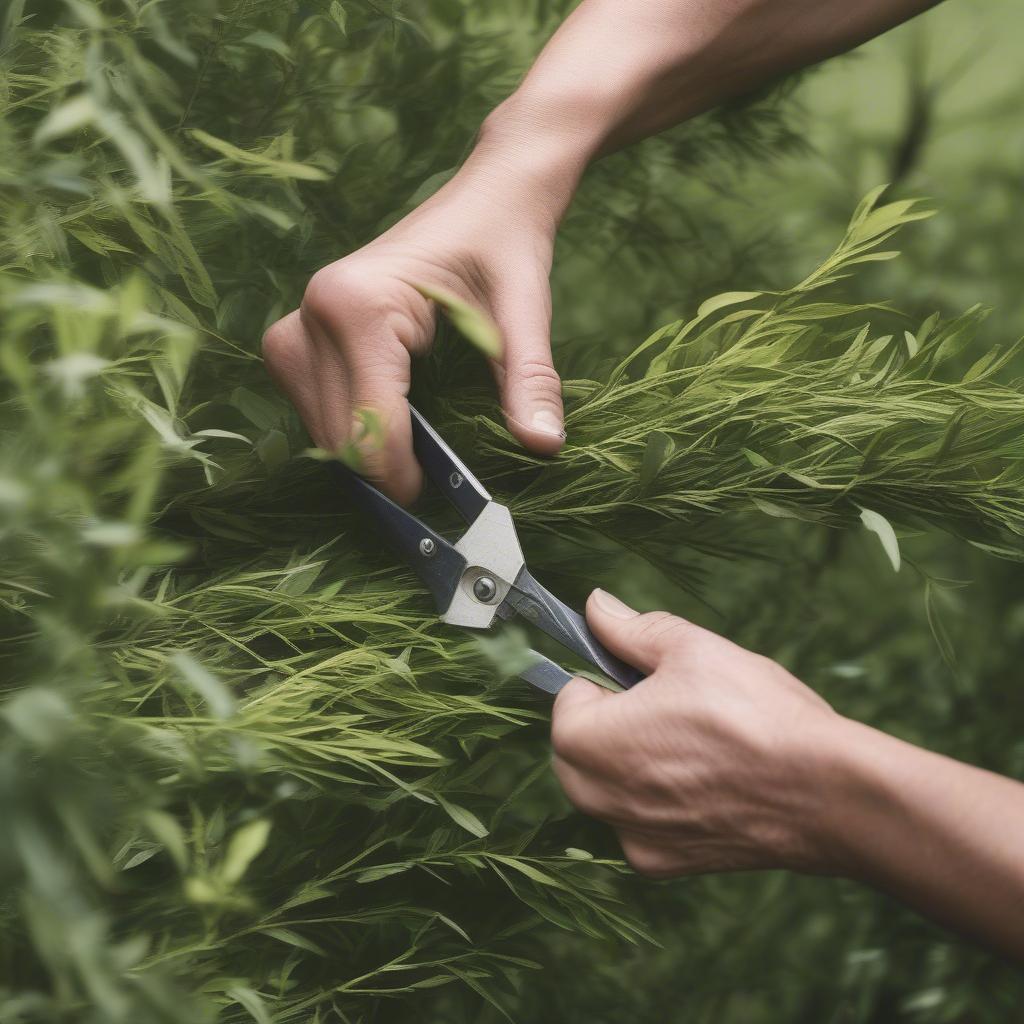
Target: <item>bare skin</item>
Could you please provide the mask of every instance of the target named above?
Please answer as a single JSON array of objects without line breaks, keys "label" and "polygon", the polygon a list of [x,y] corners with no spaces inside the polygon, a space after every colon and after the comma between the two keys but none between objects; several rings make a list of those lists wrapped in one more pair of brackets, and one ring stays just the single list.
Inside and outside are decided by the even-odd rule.
[{"label": "bare skin", "polygon": [[[411,284],[439,285],[490,314],[503,333],[504,351],[494,370],[508,427],[523,444],[540,454],[556,454],[564,440],[560,384],[550,354],[550,271],[555,234],[586,166],[601,154],[652,134],[785,72],[850,48],[933,5],[924,0],[583,0],[550,41],[519,88],[485,121],[472,154],[454,178],[416,210],[366,247],[320,270],[310,282],[300,308],[270,327],[263,342],[267,368],[295,404],[316,444],[331,449],[350,438],[358,409],[372,408],[386,423],[386,443],[366,452],[368,474],[398,501],[409,502],[419,490],[422,474],[412,452],[407,401],[412,359],[431,344],[437,311]],[[590,625],[606,646],[652,674],[631,692],[615,695],[575,679],[555,702],[552,730],[556,769],[569,797],[582,809],[613,824],[633,867],[653,877],[771,867],[855,877],[889,890],[925,912],[1024,961],[1024,786],[919,749],[843,718],[780,666],[663,612],[642,616],[597,593],[587,606]]]},{"label": "bare skin", "polygon": [[486,119],[471,155],[454,178],[408,216],[365,247],[318,271],[309,283],[300,308],[270,327],[263,342],[267,369],[296,406],[315,444],[330,450],[349,439],[360,409],[373,409],[385,425],[386,441],[364,451],[368,475],[397,501],[412,501],[421,486],[421,471],[413,455],[407,401],[412,360],[432,343],[437,312],[412,284],[440,285],[489,314],[503,333],[504,351],[494,368],[507,425],[516,438],[538,454],[555,455],[564,440],[561,389],[550,351],[550,272],[555,234],[586,166],[598,156],[673,125],[780,74],[850,48],[933,5],[931,0],[583,0],[550,40],[517,90]]},{"label": "bare skin", "polygon": [[625,856],[638,872],[658,878],[710,872],[775,868],[855,878],[883,888],[927,914],[1024,963],[1024,785],[913,746],[845,718],[782,667],[686,621],[662,612],[639,614],[610,595],[596,590],[587,605],[587,619],[598,638],[615,654],[651,674],[632,690],[617,694],[575,678],[557,697],[551,730],[557,775],[573,804],[616,828]]}]

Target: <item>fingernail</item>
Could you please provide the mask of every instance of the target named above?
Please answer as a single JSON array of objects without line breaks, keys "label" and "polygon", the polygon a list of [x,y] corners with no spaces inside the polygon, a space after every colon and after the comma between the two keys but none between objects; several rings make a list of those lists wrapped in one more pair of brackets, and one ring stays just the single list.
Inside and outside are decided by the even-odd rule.
[{"label": "fingernail", "polygon": [[601,611],[616,618],[627,619],[634,617],[639,613],[612,595],[601,589],[595,589],[591,596]]},{"label": "fingernail", "polygon": [[564,439],[566,435],[563,426],[562,420],[554,413],[547,409],[538,409],[533,413],[530,423],[531,427],[540,432],[560,437]]}]

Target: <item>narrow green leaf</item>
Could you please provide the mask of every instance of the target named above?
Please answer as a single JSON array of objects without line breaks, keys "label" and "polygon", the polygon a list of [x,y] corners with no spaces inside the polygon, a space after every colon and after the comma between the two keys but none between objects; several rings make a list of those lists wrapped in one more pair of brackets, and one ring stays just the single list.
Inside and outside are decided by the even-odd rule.
[{"label": "narrow green leaf", "polygon": [[476,815],[465,808],[448,800],[435,792],[434,796],[438,803],[446,812],[455,823],[478,838],[483,838],[489,834],[488,830]]},{"label": "narrow green leaf", "polygon": [[719,294],[703,302],[699,307],[697,313],[697,318],[702,319],[723,308],[751,300],[759,297],[764,293],[757,291],[734,291]]},{"label": "narrow green leaf", "polygon": [[369,868],[359,873],[356,877],[356,882],[361,883],[366,883],[375,881],[408,871],[412,867],[411,863],[398,863]]},{"label": "narrow green leaf", "polygon": [[450,983],[456,980],[455,975],[435,975],[430,977],[413,982],[410,987],[416,989],[426,989],[439,987]]},{"label": "narrow green leaf", "polygon": [[313,181],[323,181],[328,179],[329,175],[319,168],[293,161],[278,160],[264,155],[244,150],[201,129],[191,129],[190,134],[196,141],[231,161],[250,169],[255,174],[264,174],[271,177]]},{"label": "narrow green leaf", "polygon": [[184,872],[188,865],[188,853],[185,834],[180,824],[173,816],[162,811],[151,809],[143,813],[143,819],[154,837],[169,854],[180,871]]},{"label": "narrow green leaf", "polygon": [[287,43],[279,37],[265,30],[257,30],[242,38],[241,44],[251,46],[274,53],[290,63],[293,62],[291,50]]},{"label": "narrow green leaf", "polygon": [[588,861],[593,860],[593,854],[579,848],[569,847],[565,849],[565,855],[571,859],[581,861]]},{"label": "narrow green leaf", "polygon": [[319,957],[325,957],[329,954],[316,943],[291,929],[283,927],[268,927],[260,929],[261,933],[273,938],[287,945],[308,951]]},{"label": "narrow green leaf", "polygon": [[499,329],[492,319],[483,311],[471,305],[450,291],[438,286],[409,282],[412,287],[425,297],[435,302],[440,307],[463,336],[490,358],[499,358],[502,352],[502,341]]},{"label": "narrow green leaf", "polygon": [[492,854],[491,858],[515,870],[531,880],[540,884],[552,886],[561,884],[553,876],[537,868],[532,864],[519,858],[504,855]]},{"label": "narrow green leaf", "polygon": [[751,464],[757,468],[773,468],[771,463],[762,455],[747,448],[743,448],[742,451],[744,455]]},{"label": "narrow green leaf", "polygon": [[242,826],[232,835],[219,871],[220,877],[228,884],[236,883],[242,878],[252,861],[261,853],[265,846],[270,833],[271,825],[268,819],[255,819]]},{"label": "narrow green leaf", "polygon": [[183,682],[203,699],[212,715],[216,718],[226,719],[234,713],[236,704],[233,695],[217,677],[202,665],[187,651],[177,651],[170,656],[169,663]]},{"label": "narrow green leaf", "polygon": [[281,405],[274,403],[244,387],[236,387],[231,393],[229,401],[237,409],[255,426],[266,431],[281,427],[286,414],[285,408]]},{"label": "narrow green leaf", "polygon": [[329,10],[331,18],[337,26],[343,35],[347,34],[347,13],[345,9],[338,0],[332,0]]},{"label": "narrow green leaf", "polygon": [[292,596],[300,596],[306,593],[313,585],[323,570],[326,562],[321,561],[304,565],[296,566],[288,571],[274,588],[275,593],[283,593]]},{"label": "narrow green leaf", "polygon": [[901,565],[901,559],[899,545],[894,529],[886,518],[880,514],[862,507],[860,517],[866,529],[876,534],[895,572],[899,572]]},{"label": "narrow green leaf", "polygon": [[95,101],[89,93],[82,93],[53,108],[47,117],[40,123],[33,136],[33,140],[36,145],[42,145],[78,130],[94,122],[97,112]]},{"label": "narrow green leaf", "polygon": [[660,431],[653,431],[648,434],[644,449],[639,476],[639,483],[641,490],[646,491],[654,482],[664,468],[670,461],[676,450],[676,444],[672,437]]},{"label": "narrow green leaf", "polygon": [[271,474],[278,472],[288,461],[290,457],[290,449],[286,435],[278,429],[271,429],[261,436],[256,445],[256,451],[267,472]]},{"label": "narrow green leaf", "polygon": [[226,991],[226,995],[245,1009],[257,1024],[274,1024],[272,1016],[262,998],[255,990],[244,986],[233,986]]}]

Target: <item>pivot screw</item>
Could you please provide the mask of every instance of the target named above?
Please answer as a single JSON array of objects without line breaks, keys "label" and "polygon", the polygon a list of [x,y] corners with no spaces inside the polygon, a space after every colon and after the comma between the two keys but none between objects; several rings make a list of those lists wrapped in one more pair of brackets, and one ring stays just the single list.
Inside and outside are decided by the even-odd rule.
[{"label": "pivot screw", "polygon": [[452,488],[455,489],[459,488],[463,482],[464,478],[459,472],[452,472],[449,478],[449,482]]},{"label": "pivot screw", "polygon": [[495,582],[491,577],[481,576],[473,583],[473,590],[474,594],[479,601],[483,603],[490,603],[495,597],[497,593],[497,587]]},{"label": "pivot screw", "polygon": [[419,541],[419,550],[422,555],[429,558],[435,554],[437,547],[435,541],[427,536]]}]

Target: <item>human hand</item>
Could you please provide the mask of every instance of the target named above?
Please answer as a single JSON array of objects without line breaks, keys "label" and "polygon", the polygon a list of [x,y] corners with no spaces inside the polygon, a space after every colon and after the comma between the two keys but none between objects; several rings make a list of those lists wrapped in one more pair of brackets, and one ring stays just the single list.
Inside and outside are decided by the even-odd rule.
[{"label": "human hand", "polygon": [[566,685],[555,702],[552,725],[555,770],[569,799],[582,811],[614,825],[627,860],[639,873],[661,878],[705,872],[780,867],[816,872],[832,870],[829,838],[819,826],[829,752],[843,719],[821,698],[777,664],[686,621],[662,612],[639,614],[606,593],[595,590],[587,604],[587,620],[599,640],[620,658],[651,674],[626,693],[615,693],[578,678]]},{"label": "human hand", "polygon": [[[412,450],[408,403],[411,357],[424,353],[434,337],[435,305],[417,290],[416,284],[444,289],[489,315],[503,335],[503,355],[493,363],[508,427],[515,437],[538,454],[556,454],[564,439],[560,381],[551,361],[549,276],[555,231],[582,169],[562,153],[526,146],[499,128],[484,126],[480,142],[460,172],[430,199],[369,245],[315,273],[307,288],[300,308],[271,326],[263,339],[264,358],[271,375],[297,408],[315,444],[331,450],[352,439],[360,447],[368,475],[395,499],[406,504],[418,494],[422,477]],[[383,440],[373,444],[353,431],[361,410],[373,410],[383,428]]]}]

